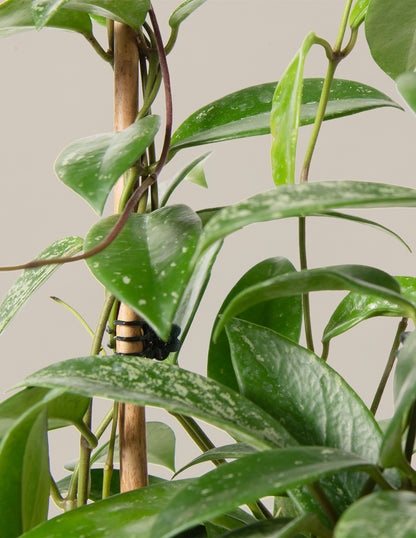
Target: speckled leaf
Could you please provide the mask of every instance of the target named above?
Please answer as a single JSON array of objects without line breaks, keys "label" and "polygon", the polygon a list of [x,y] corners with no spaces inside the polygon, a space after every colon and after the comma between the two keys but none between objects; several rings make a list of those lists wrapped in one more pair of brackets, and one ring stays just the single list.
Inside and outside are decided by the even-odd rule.
[{"label": "speckled leaf", "polygon": [[168,363],[156,362],[150,360],[127,356],[94,356],[75,359],[51,365],[26,378],[20,385],[37,386],[52,388],[59,388],[63,387],[81,395],[96,396],[143,405],[162,407],[171,411],[200,418],[225,429],[240,440],[259,448],[278,446],[286,446],[294,443],[293,439],[279,423],[253,403],[230,389],[214,381],[188,371],[182,370]]},{"label": "speckled leaf", "polygon": [[[260,135],[270,134],[270,120],[273,96],[278,82],[272,82],[246,88],[225,96],[201,108],[188,117],[177,129],[172,138],[171,155],[181,149],[208,143]],[[383,93],[366,85],[354,81],[335,79],[332,85],[328,104],[325,114],[325,120],[346,116],[375,108],[389,106],[400,108],[396,103]],[[314,78],[304,80],[300,116],[300,125],[307,125],[314,122],[324,79]]]},{"label": "speckled leaf", "polygon": [[[35,23],[31,7],[30,0],[6,0],[0,4],[0,37],[11,35],[27,30],[35,29]],[[82,13],[70,10],[66,10],[56,14],[47,22],[47,26],[78,32],[89,37],[92,37],[92,26],[90,18],[86,13]]]},{"label": "speckled leaf", "polygon": [[[0,306],[0,334],[19,310],[31,296],[61,265],[49,265],[33,269],[23,271],[11,287]],[[71,236],[54,242],[40,253],[36,259],[43,259],[52,257],[69,256],[74,255],[82,249],[83,241],[80,237]]]},{"label": "speckled leaf", "polygon": [[208,450],[181,468],[176,474],[177,475],[187,469],[193,466],[204,462],[222,459],[234,459],[250,454],[256,453],[258,451],[251,446],[243,443],[236,443],[234,444],[228,445],[220,447],[216,447],[210,450]]},{"label": "speckled leaf", "polygon": [[370,0],[357,0],[354,5],[350,15],[349,22],[351,28],[353,29],[357,28],[364,22]]},{"label": "speckled leaf", "polygon": [[[381,433],[373,416],[358,396],[344,380],[328,365],[311,352],[270,330],[239,319],[234,319],[226,328],[231,350],[232,359],[241,393],[280,421],[296,440],[302,445],[313,445],[344,449],[374,463],[377,462],[381,441]],[[347,504],[354,501],[361,491],[365,477],[359,474],[349,473],[337,477],[337,492],[342,491]]]},{"label": "speckled leaf", "polygon": [[[324,330],[322,342],[327,342],[331,339],[345,332],[364,320],[379,316],[398,316],[403,317],[407,314],[401,307],[382,298],[351,292],[340,303],[334,312]],[[412,277],[395,277],[400,285],[402,295],[410,301],[416,304],[416,278]]]},{"label": "speckled leaf", "polygon": [[294,183],[295,179],[295,171],[296,151],[302,98],[303,84],[303,74],[306,57],[316,38],[315,33],[310,33],[306,37],[297,53],[278,84],[272,100],[271,119],[271,129],[272,141],[271,156],[272,176],[275,184],[280,185]]},{"label": "speckled leaf", "polygon": [[[114,241],[102,252],[88,259],[87,263],[94,276],[118,299],[138,313],[157,333],[163,340],[167,341],[171,330],[172,323],[184,292],[192,273],[190,262],[202,229],[200,219],[189,207],[176,205],[166,207],[148,214],[132,214],[124,228]],[[118,219],[116,215],[101,220],[91,228],[85,240],[85,250],[90,249],[102,241],[109,233]]]},{"label": "speckled leaf", "polygon": [[24,535],[28,538],[44,538],[48,536],[56,538],[63,538],[73,536],[75,528],[77,536],[88,536],[88,538],[130,538],[135,537],[150,538],[150,530],[156,518],[156,514],[167,505],[172,496],[185,486],[188,481],[165,482],[126,493],[59,515]]},{"label": "speckled leaf", "polygon": [[370,470],[372,466],[360,458],[344,451],[320,447],[294,447],[289,449],[272,450],[247,456],[226,465],[222,465],[210,472],[189,482],[172,500],[160,514],[153,525],[151,538],[170,538],[204,520],[208,520],[237,506],[253,502],[264,496],[274,495],[300,485],[310,483],[330,474],[348,470]]},{"label": "speckled leaf", "polygon": [[301,271],[297,273],[289,273],[285,275],[274,277],[247,288],[236,296],[228,305],[214,331],[214,340],[219,335],[222,329],[229,319],[238,315],[238,313],[262,301],[274,298],[306,293],[323,290],[349,290],[373,295],[386,300],[398,306],[405,312],[407,316],[416,319],[416,305],[401,295],[399,282],[383,271],[372,267],[357,265],[342,265]]},{"label": "speckled leaf", "polygon": [[150,0],[32,0],[32,8],[37,28],[40,29],[57,13],[61,14],[65,10],[75,10],[97,15],[112,19],[126,24],[138,31],[145,19],[146,15],[150,8]]},{"label": "speckled leaf", "polygon": [[416,493],[408,491],[381,491],[366,496],[355,503],[341,516],[335,528],[334,538],[416,538]]},{"label": "speckled leaf", "polygon": [[156,116],[148,116],[130,125],[125,130],[115,133],[110,133],[95,135],[79,140],[71,144],[62,151],[55,162],[55,172],[61,181],[83,197],[99,215],[101,215],[107,198],[112,188],[120,176],[134,164],[152,142],[160,126],[160,118]]},{"label": "speckled leaf", "polygon": [[397,77],[396,82],[399,90],[401,94],[415,113],[416,113],[416,72],[408,72],[402,74]]},{"label": "speckled leaf", "polygon": [[416,49],[415,45],[416,35],[416,3],[412,0],[377,0],[371,0],[369,5],[365,24],[366,36],[372,56],[381,69],[394,79],[403,72],[412,71],[416,68]]},{"label": "speckled leaf", "polygon": [[208,152],[201,156],[200,156],[194,160],[187,166],[167,185],[163,183],[159,185],[160,207],[164,207],[168,201],[173,192],[182,181],[187,180],[207,189],[207,184],[204,171],[204,166],[206,161],[213,152]]},{"label": "speckled leaf", "polygon": [[291,217],[306,216],[333,209],[353,207],[416,207],[416,190],[409,188],[380,183],[351,181],[324,181],[291,185],[283,185],[277,189],[260,193],[217,212],[206,225],[199,246],[199,251],[203,250],[213,242],[223,238],[233,232],[253,223]]},{"label": "speckled leaf", "polygon": [[[271,329],[286,336],[297,343],[299,340],[302,322],[302,301],[301,296],[294,296],[274,299],[260,303],[240,313],[239,318]],[[245,289],[269,278],[296,271],[290,260],[280,257],[267,259],[254,266],[240,279],[227,296],[221,307],[216,319],[219,319],[233,298]],[[207,371],[209,377],[238,391],[238,385],[231,359],[230,349],[226,333],[222,332],[214,344],[212,337],[210,342]]]},{"label": "speckled leaf", "polygon": [[406,339],[403,346],[398,355],[397,364],[394,381],[395,412],[384,434],[380,457],[381,463],[384,467],[397,467],[402,469],[406,472],[409,467],[402,448],[402,437],[408,425],[409,415],[410,411],[416,400],[416,331],[413,331]]}]

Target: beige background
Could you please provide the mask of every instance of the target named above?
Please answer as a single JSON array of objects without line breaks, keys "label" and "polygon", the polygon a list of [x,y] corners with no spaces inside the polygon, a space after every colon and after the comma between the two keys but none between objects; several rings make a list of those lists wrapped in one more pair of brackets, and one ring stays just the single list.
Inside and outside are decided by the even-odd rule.
[{"label": "beige background", "polygon": [[[0,43],[1,84],[0,89],[1,143],[0,148],[0,175],[1,179],[0,222],[2,227],[0,265],[26,262],[54,240],[72,234],[84,236],[97,217],[88,205],[55,178],[52,165],[60,150],[75,139],[112,129],[112,69],[95,55],[91,47],[79,35],[47,29],[39,33],[33,31],[3,39]],[[344,2],[340,0],[210,0],[184,23],[175,50],[169,57],[175,105],[175,126],[199,107],[230,92],[250,85],[277,80],[310,30],[333,42],[336,36]],[[103,299],[102,289],[82,263],[63,267],[30,301],[1,336],[1,367],[0,388],[2,392],[30,373],[52,362],[89,354],[90,338],[68,312],[48,299],[51,294],[62,298],[82,313],[93,327]],[[325,123],[311,170],[311,180],[340,179],[374,180],[414,186],[414,141],[416,122],[411,112],[383,109]],[[251,266],[268,256],[286,256],[298,265],[296,221],[292,220],[253,226],[229,237],[220,255],[205,298],[181,356],[181,365],[203,374],[211,325],[223,298],[236,280]],[[172,201],[189,204],[195,209],[233,202],[273,187],[269,163],[270,139],[265,136],[183,151],[166,169],[161,177],[166,180],[207,149],[215,150],[206,167],[209,191],[183,184]],[[313,219],[308,226],[309,267],[348,263],[360,263],[376,266],[396,275],[414,275],[414,258],[396,240],[372,229],[341,221]],[[370,320],[334,341],[330,361],[369,404],[383,369],[397,325],[396,318]],[[402,102],[393,83],[373,62],[362,34],[354,53],[340,66],[337,76],[370,84]],[[414,247],[414,210],[389,210],[359,212],[394,228]],[[342,294],[322,293],[312,296],[312,312],[318,352],[321,332]],[[77,435],[66,433],[64,437],[54,435],[52,443],[59,443],[60,451],[53,467],[59,469],[63,461],[76,457]],[[153,0],[166,40],[168,36],[167,19],[180,0]],[[313,49],[306,67],[306,76],[323,76],[326,69],[323,51]],[[3,297],[17,274],[1,273],[0,293]],[[386,396],[378,416],[385,419],[392,413],[392,396]],[[299,155],[303,153],[311,128],[301,128]],[[199,452],[190,442],[187,454],[179,454],[179,464]]]}]

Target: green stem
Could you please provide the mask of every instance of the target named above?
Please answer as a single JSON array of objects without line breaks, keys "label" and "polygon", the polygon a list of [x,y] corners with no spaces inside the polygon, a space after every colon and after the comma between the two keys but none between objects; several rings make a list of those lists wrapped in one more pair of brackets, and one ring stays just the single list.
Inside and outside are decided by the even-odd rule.
[{"label": "green stem", "polygon": [[409,424],[408,430],[405,447],[405,456],[410,465],[413,454],[416,435],[416,403],[413,405],[409,414],[408,424]]},{"label": "green stem", "polygon": [[107,321],[110,315],[115,299],[112,295],[108,293],[99,316],[95,333],[91,348],[90,355],[97,355],[102,347],[102,341],[106,327]]},{"label": "green stem", "polygon": [[336,54],[341,51],[342,43],[344,38],[349,17],[352,6],[353,0],[347,0],[345,5],[339,30],[338,35],[335,42],[334,49],[333,49]]},{"label": "green stem", "polygon": [[[302,294],[302,307],[304,322],[305,335],[307,347],[309,350],[314,351],[314,347],[312,329],[310,309],[310,303],[309,294]],[[299,217],[299,246],[300,266],[301,270],[306,270],[308,266],[307,264],[306,241],[306,219],[303,217]]]},{"label": "green stem", "polygon": [[394,365],[396,358],[396,354],[400,344],[400,335],[405,331],[407,326],[408,320],[407,318],[402,318],[398,326],[388,359],[386,366],[383,373],[372,403],[370,409],[372,414],[375,415],[377,411],[379,405],[387,383]]},{"label": "green stem", "polygon": [[50,476],[50,494],[52,498],[53,501],[58,508],[64,509],[64,505],[65,505],[63,497],[61,495],[57,485],[54,479],[53,478],[51,474]]},{"label": "green stem", "polygon": [[324,511],[331,523],[331,524],[335,525],[339,517],[335,509],[332,505],[329,499],[324,491],[318,482],[308,485],[307,487],[319,504]]},{"label": "green stem", "polygon": [[103,479],[102,498],[104,499],[110,496],[112,473],[113,475],[113,469],[114,451],[116,436],[118,413],[118,403],[114,401],[112,416],[112,425],[107,455],[106,461],[104,466],[103,475]]},{"label": "green stem", "polygon": [[327,340],[329,341],[323,342],[322,350],[321,359],[326,362],[329,354],[330,340]]},{"label": "green stem", "polygon": [[[81,435],[80,444],[80,455],[78,471],[77,503],[77,507],[84,506],[87,502],[89,494],[90,478],[90,461],[91,449],[89,443],[85,437]],[[87,428],[91,428],[92,410],[92,400],[90,400],[89,406],[83,420]]]},{"label": "green stem", "polygon": [[76,310],[67,303],[55,296],[50,296],[50,299],[61,305],[73,314],[78,320],[86,330],[88,333],[92,338],[94,337],[94,333],[85,320]]},{"label": "green stem", "polygon": [[94,36],[92,35],[83,34],[87,41],[91,44],[94,49],[98,54],[98,55],[111,65],[113,65],[113,54],[110,52],[106,52],[101,46]]}]

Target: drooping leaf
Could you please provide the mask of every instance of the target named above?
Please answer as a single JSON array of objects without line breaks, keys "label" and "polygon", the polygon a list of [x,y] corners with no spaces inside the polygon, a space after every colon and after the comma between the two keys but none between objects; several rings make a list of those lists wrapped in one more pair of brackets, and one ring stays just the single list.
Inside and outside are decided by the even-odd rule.
[{"label": "drooping leaf", "polygon": [[169,19],[169,24],[172,29],[176,32],[182,22],[207,0],[187,0],[182,3],[179,7],[175,9]]},{"label": "drooping leaf", "polygon": [[392,2],[388,0],[371,0],[368,7],[365,26],[366,36],[372,56],[381,69],[394,79],[402,73],[416,69],[416,48],[414,44],[416,39],[416,4],[411,0],[396,0]]},{"label": "drooping leaf", "polygon": [[289,449],[271,450],[247,456],[226,465],[221,465],[214,470],[198,478],[191,480],[171,501],[160,514],[153,525],[151,538],[170,538],[202,521],[211,519],[217,515],[242,504],[251,503],[264,496],[274,495],[299,485],[310,483],[327,475],[348,470],[371,470],[372,466],[359,457],[340,450],[318,447],[294,447]]},{"label": "drooping leaf", "polygon": [[[30,0],[6,0],[0,4],[0,38],[36,28],[31,6]],[[47,23],[47,27],[52,27],[79,32],[84,35],[90,37],[92,36],[92,27],[90,18],[87,14],[71,10],[67,10],[55,14]]]},{"label": "drooping leaf", "polygon": [[315,33],[309,33],[278,84],[272,100],[271,121],[272,146],[271,153],[272,177],[276,185],[290,184],[295,182],[295,169],[296,151],[300,119],[303,85],[303,74],[306,57],[316,38]]},{"label": "drooping leaf", "polygon": [[130,26],[135,30],[139,30],[145,19],[146,15],[150,8],[150,0],[82,0],[32,0],[32,9],[37,29],[42,28],[56,14],[60,14],[66,9],[80,11],[112,19],[126,24]]},{"label": "drooping leaf", "polygon": [[[340,303],[334,312],[324,330],[322,342],[326,342],[348,330],[364,320],[377,316],[406,316],[406,312],[400,306],[380,297],[366,295],[352,292],[347,295]],[[410,301],[416,304],[416,278],[412,277],[395,277],[400,285],[402,295]]]},{"label": "drooping leaf", "polygon": [[39,526],[25,534],[25,538],[44,538],[48,536],[56,538],[73,535],[75,529],[78,536],[88,536],[88,538],[110,537],[125,538],[139,537],[144,538],[150,538],[150,530],[156,518],[156,514],[167,505],[171,497],[187,484],[187,480],[171,482],[164,482],[119,495],[60,515]]},{"label": "drooping leaf", "polygon": [[354,29],[359,27],[365,19],[367,13],[368,7],[370,0],[357,0],[354,5],[350,15],[349,22],[351,28]]},{"label": "drooping leaf", "polygon": [[[253,307],[239,313],[239,318],[271,329],[297,342],[299,341],[302,322],[302,300],[300,295],[274,299],[257,304]],[[290,260],[281,257],[277,257],[264,260],[250,269],[237,283],[227,296],[220,309],[216,319],[220,318],[230,303],[232,299],[245,289],[269,278],[296,271]],[[230,347],[225,333],[221,333],[216,342],[211,338],[208,357],[207,373],[209,377],[238,391],[238,385],[231,359]]]},{"label": "drooping leaf", "polygon": [[402,437],[408,425],[409,413],[416,400],[416,330],[405,340],[403,347],[398,354],[397,365],[395,373],[394,384],[395,412],[384,434],[380,457],[381,464],[386,468],[393,467],[397,467],[407,472],[409,468],[407,461],[403,452],[402,441]]},{"label": "drooping leaf", "polygon": [[[201,223],[197,215],[188,206],[167,206],[150,214],[132,214],[118,237],[102,252],[88,259],[87,263],[94,276],[118,299],[138,313],[156,332],[162,340],[167,341],[171,330],[172,323],[184,292],[192,273],[191,261],[201,230]],[[91,228],[85,240],[85,249],[90,249],[101,242],[109,233],[119,217],[111,216],[100,221]]]},{"label": "drooping leaf", "polygon": [[260,448],[289,445],[295,443],[293,439],[279,423],[253,403],[225,386],[191,372],[180,369],[168,363],[156,362],[131,356],[92,356],[65,361],[51,365],[26,378],[20,385],[64,388],[78,394],[92,396],[97,396],[140,405],[149,405],[162,407],[174,412],[197,417],[223,428],[242,441]]},{"label": "drooping leaf", "polygon": [[399,91],[413,111],[416,113],[416,72],[407,72],[398,76],[396,80],[397,85]]},{"label": "drooping leaf", "polygon": [[224,208],[216,213],[205,226],[200,242],[198,253],[214,242],[225,237],[231,233],[253,223],[291,217],[307,216],[329,210],[351,207],[416,207],[416,190],[409,188],[380,183],[349,181],[323,181],[318,182],[289,185],[284,185],[276,189],[258,194],[235,204]]},{"label": "drooping leaf", "polygon": [[[48,265],[41,267],[23,271],[14,283],[3,300],[0,306],[0,334],[19,310],[31,296],[61,265]],[[80,237],[71,236],[54,242],[39,254],[35,259],[44,259],[52,257],[70,256],[75,254],[82,249],[83,241]]]},{"label": "drooping leaf", "polygon": [[[171,156],[180,149],[208,143],[260,135],[270,134],[270,119],[273,96],[278,82],[272,82],[246,88],[227,95],[201,108],[188,117],[178,128],[173,135],[171,146]],[[332,85],[328,104],[325,114],[325,120],[332,119],[357,113],[375,108],[389,106],[400,108],[396,103],[383,93],[366,85],[354,81],[335,79]],[[307,125],[314,122],[322,89],[323,79],[304,79],[300,117],[300,125]]]},{"label": "drooping leaf", "polygon": [[129,169],[136,162],[153,140],[160,126],[160,118],[156,116],[147,116],[119,132],[94,135],[77,141],[71,144],[62,151],[55,162],[55,172],[61,181],[83,197],[99,215],[101,215],[107,198],[112,188],[121,175]]},{"label": "drooping leaf", "polygon": [[[374,463],[377,462],[381,441],[381,433],[373,416],[358,396],[351,388],[330,366],[306,349],[266,328],[238,319],[234,319],[225,327],[230,344],[232,359],[238,382],[240,392],[282,423],[295,439],[302,445],[313,445],[344,449]],[[365,480],[363,475],[352,473],[336,476],[332,491],[347,505],[358,497]]]},{"label": "drooping leaf", "polygon": [[408,491],[381,491],[366,496],[355,503],[341,516],[335,528],[334,538],[371,538],[375,537],[382,538],[416,538],[416,493]]},{"label": "drooping leaf", "polygon": [[[164,184],[159,185],[159,193],[161,196],[160,207],[164,207],[175,189],[183,180],[187,180],[207,189],[207,184],[204,171],[204,166],[206,161],[213,152],[208,152],[194,160],[187,166],[175,177],[171,183],[164,188]],[[163,195],[162,192],[162,187],[163,189]]]},{"label": "drooping leaf", "polygon": [[214,333],[214,339],[218,336],[226,323],[230,319],[251,306],[263,301],[278,297],[282,297],[322,290],[348,290],[375,296],[390,301],[398,306],[405,312],[407,316],[416,319],[416,305],[400,294],[400,286],[397,280],[383,271],[372,267],[357,265],[344,265],[300,271],[272,278],[245,289],[230,302],[218,323]]}]

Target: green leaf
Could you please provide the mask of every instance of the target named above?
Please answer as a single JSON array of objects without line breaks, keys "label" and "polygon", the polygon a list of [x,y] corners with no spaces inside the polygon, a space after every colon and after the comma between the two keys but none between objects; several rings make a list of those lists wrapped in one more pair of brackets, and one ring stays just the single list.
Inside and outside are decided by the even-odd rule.
[{"label": "green leaf", "polygon": [[[183,180],[187,180],[207,189],[207,184],[204,171],[204,166],[206,161],[213,152],[208,152],[194,160],[177,175],[170,184],[165,187],[163,183],[159,186],[160,200],[160,207],[164,207],[175,189]],[[162,192],[162,187],[163,189],[163,195]]]},{"label": "green leaf", "polygon": [[394,79],[402,73],[416,69],[416,48],[414,44],[416,39],[416,4],[411,0],[376,0],[371,0],[368,9],[365,26],[366,36],[373,58],[382,70]]},{"label": "green leaf", "polygon": [[272,174],[275,185],[295,183],[295,169],[296,151],[301,110],[303,83],[303,74],[306,57],[316,38],[312,31],[304,40],[301,47],[278,84],[272,100],[271,121],[272,146],[271,151]]},{"label": "green leaf", "polygon": [[396,81],[399,91],[413,111],[416,113],[416,73],[412,72],[403,73],[397,77]]},{"label": "green leaf", "polygon": [[240,312],[262,301],[274,298],[325,290],[349,290],[373,295],[383,299],[386,299],[400,307],[409,317],[416,318],[416,305],[401,295],[400,286],[396,279],[384,272],[372,267],[357,265],[342,265],[301,271],[297,273],[289,273],[285,275],[274,277],[247,288],[232,300],[220,319],[214,332],[214,340],[218,336],[226,323]]},{"label": "green leaf", "polygon": [[[29,0],[7,0],[0,4],[0,37],[4,37],[35,28],[35,23]],[[64,12],[55,14],[48,22],[47,26],[78,32],[88,37],[92,37],[92,27],[90,17],[86,14],[74,11],[66,10]]]},{"label": "green leaf", "polygon": [[47,536],[56,538],[74,536],[74,529],[76,529],[76,536],[87,536],[91,538],[107,537],[128,538],[136,537],[145,538],[150,538],[150,530],[156,518],[156,514],[166,506],[171,498],[182,488],[186,485],[187,480],[171,482],[164,482],[119,495],[60,515],[46,522],[25,534],[25,538],[43,538]]},{"label": "green leaf", "polygon": [[[191,261],[202,227],[198,216],[186,205],[166,207],[148,214],[132,214],[124,228],[114,241],[102,252],[88,259],[87,263],[94,276],[118,299],[138,313],[157,333],[163,340],[167,341],[171,330],[172,323],[184,292],[192,273]],[[85,240],[85,249],[89,250],[101,242],[110,233],[119,216],[115,215],[101,220],[91,228]]]},{"label": "green leaf", "polygon": [[[273,299],[260,303],[240,313],[239,318],[271,329],[286,336],[293,341],[299,342],[302,320],[302,300],[300,296]],[[250,269],[237,283],[227,296],[221,307],[216,319],[219,319],[226,309],[233,298],[245,289],[269,278],[296,271],[294,267],[288,259],[281,257],[277,257],[264,260]],[[226,333],[221,333],[215,344],[211,337],[208,359],[207,372],[209,377],[237,391],[239,390],[232,362],[230,349]]]},{"label": "green leaf", "polygon": [[32,9],[37,29],[43,28],[55,14],[61,14],[66,8],[100,16],[122,22],[130,26],[137,31],[144,22],[146,15],[150,8],[150,0],[85,0],[32,0]]},{"label": "green leaf", "polygon": [[153,525],[151,538],[169,538],[186,529],[190,528],[201,521],[208,520],[239,505],[254,502],[261,497],[278,494],[299,485],[310,483],[330,474],[348,470],[370,470],[372,466],[356,456],[340,450],[320,447],[293,447],[289,449],[272,450],[247,456],[226,465],[222,465],[210,472],[189,482],[172,500],[160,514]]},{"label": "green leaf", "polygon": [[224,208],[216,213],[205,226],[198,250],[198,254],[212,243],[252,223],[291,217],[307,216],[329,210],[351,207],[416,207],[416,190],[409,188],[380,183],[351,181],[322,181],[318,182],[289,185],[283,185],[277,189],[260,193],[240,202]]},{"label": "green leaf", "polygon": [[[270,119],[273,97],[277,83],[272,82],[246,88],[230,94],[199,109],[186,119],[173,134],[171,146],[171,156],[179,150],[185,148],[220,141],[259,135],[270,134]],[[332,85],[328,104],[325,114],[325,120],[337,118],[384,106],[400,107],[384,94],[375,89],[368,86],[354,81],[335,79]],[[314,122],[322,89],[323,79],[304,79],[303,85],[302,102],[300,117],[300,125],[307,125]]]},{"label": "green leaf", "polygon": [[26,378],[20,385],[39,386],[52,388],[63,387],[81,395],[102,397],[135,404],[162,407],[174,412],[197,417],[222,427],[242,441],[260,448],[291,445],[295,442],[279,423],[253,403],[234,391],[209,379],[188,371],[182,370],[168,363],[156,362],[131,356],[92,356],[56,363]]},{"label": "green leaf", "polygon": [[[11,287],[0,306],[0,334],[19,310],[37,289],[61,266],[59,265],[50,265],[23,271]],[[83,241],[80,237],[71,236],[54,242],[40,253],[35,259],[43,259],[53,257],[70,256],[75,254],[82,249]]]},{"label": "green leaf", "polygon": [[334,538],[393,538],[416,538],[416,496],[414,492],[406,491],[381,491],[366,496],[355,503],[342,515],[335,528]]},{"label": "green leaf", "polygon": [[62,151],[55,162],[55,172],[61,181],[83,197],[99,215],[101,215],[107,198],[112,188],[121,175],[129,169],[140,157],[151,143],[160,126],[160,118],[156,116],[147,116],[119,132],[94,135],[74,142]]},{"label": "green leaf", "polygon": [[172,29],[176,32],[182,22],[207,0],[187,0],[181,4],[172,14],[169,19],[169,24]]},{"label": "green leaf", "polygon": [[307,514],[303,516],[295,519],[290,519],[280,516],[275,519],[257,522],[249,525],[243,528],[234,530],[226,534],[222,534],[223,538],[305,538],[305,534],[298,534],[298,531],[313,532],[314,535],[325,536],[330,536],[329,532],[320,525],[316,515],[312,514]]},{"label": "green leaf", "polygon": [[[238,319],[233,319],[226,328],[231,350],[232,359],[241,393],[282,423],[300,445],[313,445],[344,449],[374,463],[377,462],[381,441],[381,433],[373,416],[358,396],[351,388],[333,369],[311,352],[269,329]],[[365,476],[350,473],[336,477],[334,491],[348,504],[357,498],[364,484]]]},{"label": "green leaf", "polygon": [[398,355],[397,364],[394,381],[395,412],[385,432],[381,449],[380,458],[381,463],[385,468],[393,467],[397,467],[401,469],[405,472],[409,472],[409,465],[403,453],[402,442],[402,437],[407,427],[409,418],[409,414],[416,400],[416,331],[414,331],[408,337]]},{"label": "green leaf", "polygon": [[358,28],[364,21],[367,13],[368,7],[370,0],[357,0],[353,7],[353,8],[350,14],[349,22],[351,29]]},{"label": "green leaf", "polygon": [[[345,332],[365,320],[378,316],[406,316],[406,312],[400,306],[380,297],[352,292],[347,295],[340,303],[331,317],[324,330],[322,342],[327,342],[331,339]],[[416,304],[416,278],[412,277],[396,277],[400,285],[402,295],[410,301]]]}]

